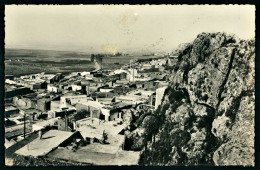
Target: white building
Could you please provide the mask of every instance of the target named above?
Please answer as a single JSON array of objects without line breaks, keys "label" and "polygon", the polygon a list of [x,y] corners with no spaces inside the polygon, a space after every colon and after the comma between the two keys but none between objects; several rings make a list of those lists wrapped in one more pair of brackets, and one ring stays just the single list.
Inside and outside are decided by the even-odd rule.
[{"label": "white building", "polygon": [[127,79],[130,81],[135,81],[135,78],[139,77],[138,76],[138,74],[137,69],[135,69],[131,68],[130,70],[129,68],[129,74],[127,75]]},{"label": "white building", "polygon": [[122,114],[119,108],[123,106],[118,106],[115,108],[108,106],[104,105],[97,101],[89,101],[84,104],[87,108],[87,109],[90,113],[90,117],[99,119],[107,121],[112,121],[122,119]]},{"label": "white building", "polygon": [[161,105],[165,90],[167,89],[167,86],[163,86],[165,87],[158,88],[156,91],[156,98],[155,105],[155,109],[157,109],[159,105]]},{"label": "white building", "polygon": [[103,92],[107,93],[113,91],[115,89],[107,88],[100,88],[100,92]]},{"label": "white building", "polygon": [[51,111],[55,111],[60,110],[60,101],[51,101],[50,108]]},{"label": "white building", "polygon": [[166,64],[167,60],[168,59],[162,58],[164,59],[159,59],[158,62],[159,65],[161,66]]},{"label": "white building", "polygon": [[72,91],[79,91],[83,88],[79,85],[71,85],[72,89]]},{"label": "white building", "polygon": [[59,88],[53,85],[49,84],[47,84],[47,90],[50,92],[55,92],[56,93],[60,91]]},{"label": "white building", "polygon": [[147,81],[151,80],[151,77],[137,77],[136,76],[135,81]]},{"label": "white building", "polygon": [[84,76],[86,80],[92,80],[94,76],[92,74],[88,75],[88,74]]},{"label": "white building", "polygon": [[143,63],[142,70],[147,70],[153,68],[151,67],[153,66],[148,63],[144,64]]},{"label": "white building", "polygon": [[92,74],[89,72],[84,71],[85,72],[81,72],[81,76],[84,76]]},{"label": "white building", "polygon": [[117,69],[119,70],[116,70],[112,73],[114,74],[128,73],[126,74],[130,73],[129,72],[125,70],[121,69]]}]

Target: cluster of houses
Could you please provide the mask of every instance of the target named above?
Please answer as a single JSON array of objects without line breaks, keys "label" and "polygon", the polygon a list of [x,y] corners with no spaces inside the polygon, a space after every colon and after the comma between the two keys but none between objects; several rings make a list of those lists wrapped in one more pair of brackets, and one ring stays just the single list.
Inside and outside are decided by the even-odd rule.
[{"label": "cluster of houses", "polygon": [[[118,70],[109,71],[75,72],[65,75],[59,73],[55,74],[48,74],[42,73],[29,75],[18,77],[6,76],[5,118],[6,124],[6,146],[7,152],[11,152],[19,155],[28,156],[44,156],[62,159],[66,159],[102,165],[102,161],[112,165],[119,161],[123,164],[137,164],[139,159],[138,152],[128,151],[124,151],[124,129],[128,126],[124,122],[124,116],[126,111],[139,105],[144,105],[150,109],[155,109],[160,105],[165,90],[168,85],[170,70],[165,69],[165,67],[173,66],[170,58],[163,58],[143,62],[139,62],[128,64]],[[80,155],[90,153],[100,155],[105,160],[101,161],[90,157],[83,160]],[[81,112],[89,113],[86,117],[76,121],[74,116]],[[79,148],[80,153],[74,153],[75,145]],[[107,144],[104,146],[104,134],[107,135]],[[123,157],[131,161],[122,162]],[[22,142],[26,139],[30,142]],[[16,147],[22,143],[22,147]],[[73,158],[68,155],[74,155]]]}]

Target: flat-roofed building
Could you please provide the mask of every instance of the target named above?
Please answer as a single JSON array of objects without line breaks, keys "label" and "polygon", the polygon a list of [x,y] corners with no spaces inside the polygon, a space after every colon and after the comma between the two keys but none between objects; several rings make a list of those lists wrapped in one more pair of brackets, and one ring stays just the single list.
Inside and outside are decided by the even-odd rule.
[{"label": "flat-roofed building", "polygon": [[141,91],[142,98],[143,97],[145,97],[146,98],[151,96],[155,94],[157,92],[153,91]]},{"label": "flat-roofed building", "polygon": [[80,91],[82,88],[82,86],[80,85],[73,84],[71,85],[72,91]]},{"label": "flat-roofed building", "polygon": [[60,110],[60,101],[51,101],[50,107],[50,111],[55,111]]},{"label": "flat-roofed building", "polygon": [[56,73],[55,77],[54,78],[54,82],[58,82],[62,79],[63,75],[60,73]]},{"label": "flat-roofed building", "polygon": [[[31,95],[29,96],[19,96],[13,97],[13,103],[16,107],[17,106],[24,108],[36,108],[37,106],[37,102],[36,95]],[[32,94],[34,94],[33,92]]]},{"label": "flat-roofed building", "polygon": [[58,120],[62,118],[58,117],[55,117],[57,118],[54,118],[46,120],[41,121],[36,123],[32,125],[32,131],[38,131],[47,127],[48,126],[53,126],[58,123]]},{"label": "flat-roofed building", "polygon": [[67,95],[61,96],[60,101],[60,108],[67,108],[67,104],[72,105],[74,105],[78,103],[84,104],[85,103],[88,101],[87,95],[73,95],[69,94]]},{"label": "flat-roofed building", "polygon": [[111,92],[115,89],[111,88],[100,88],[99,91],[102,92],[109,93],[107,92]]},{"label": "flat-roofed building", "polygon": [[14,117],[20,114],[19,108],[18,110],[16,107],[12,106],[6,106],[5,109],[5,117]]},{"label": "flat-roofed building", "polygon": [[50,105],[51,99],[50,98],[46,98],[45,97],[37,99],[37,102],[36,109],[43,111],[43,112],[46,111],[50,110]]},{"label": "flat-roofed building", "polygon": [[14,75],[5,75],[5,79],[14,80]]},{"label": "flat-roofed building", "polygon": [[44,75],[40,78],[43,80],[44,80],[49,84],[53,84],[55,81],[55,75],[53,74],[48,74]]},{"label": "flat-roofed building", "polygon": [[20,112],[21,114],[27,117],[29,117],[30,121],[34,121],[38,119],[38,118],[42,113],[42,111],[36,109],[30,108],[28,109],[21,109]]},{"label": "flat-roofed building", "polygon": [[79,140],[83,140],[83,138],[79,132],[78,131],[74,132],[63,131],[57,130],[49,130],[41,136],[40,134],[40,136],[16,151],[15,153],[19,155],[37,157],[44,156],[52,151],[56,149],[60,146],[62,146],[64,147],[74,142],[78,142],[78,138]]},{"label": "flat-roofed building", "polygon": [[30,88],[18,85],[10,85],[6,84],[5,87],[5,98],[9,98],[19,95],[23,95],[28,94],[34,92],[30,90]]},{"label": "flat-roofed building", "polygon": [[57,93],[61,91],[59,88],[60,87],[57,87],[51,84],[49,84],[47,85],[47,89],[50,93],[51,92]]}]

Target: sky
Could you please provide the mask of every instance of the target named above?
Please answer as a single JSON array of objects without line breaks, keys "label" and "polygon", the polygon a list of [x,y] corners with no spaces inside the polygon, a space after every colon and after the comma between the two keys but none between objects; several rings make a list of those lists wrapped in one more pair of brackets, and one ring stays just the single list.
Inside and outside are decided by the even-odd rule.
[{"label": "sky", "polygon": [[240,39],[252,39],[255,35],[255,7],[252,5],[7,5],[5,8],[5,48],[37,49],[95,52],[107,52],[111,53],[118,52],[129,52],[134,51],[147,52],[160,51],[162,52],[174,50],[179,44],[193,41],[199,33],[206,32],[224,32],[237,35]]}]

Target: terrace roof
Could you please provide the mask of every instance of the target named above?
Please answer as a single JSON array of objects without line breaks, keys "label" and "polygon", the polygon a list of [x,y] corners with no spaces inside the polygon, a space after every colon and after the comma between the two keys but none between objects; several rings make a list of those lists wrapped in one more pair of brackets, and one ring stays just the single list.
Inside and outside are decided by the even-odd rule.
[{"label": "terrace roof", "polygon": [[[78,120],[76,124],[79,122],[81,124],[79,128],[76,129],[79,131],[85,133],[85,132],[88,133],[88,132],[91,134],[85,134],[88,135],[97,135],[96,137],[98,140],[101,134],[102,137],[104,131],[110,135],[114,136],[119,134],[127,125],[125,124],[119,125],[115,124],[118,122],[113,121],[107,122],[99,121],[99,119],[95,118],[84,118],[86,119]],[[93,124],[92,122],[93,119]],[[83,134],[82,136],[84,136]]]},{"label": "terrace roof", "polygon": [[12,106],[6,106],[5,109],[5,113],[7,111],[11,111],[18,110],[16,107]]},{"label": "terrace roof", "polygon": [[47,154],[57,147],[67,139],[71,137],[75,132],[74,133],[65,131],[53,130],[51,130],[42,135],[42,139],[38,138],[29,143],[25,146],[16,151],[15,153],[20,155],[29,156],[35,156],[35,157],[39,156],[43,156]]}]

